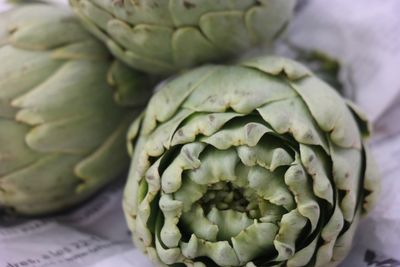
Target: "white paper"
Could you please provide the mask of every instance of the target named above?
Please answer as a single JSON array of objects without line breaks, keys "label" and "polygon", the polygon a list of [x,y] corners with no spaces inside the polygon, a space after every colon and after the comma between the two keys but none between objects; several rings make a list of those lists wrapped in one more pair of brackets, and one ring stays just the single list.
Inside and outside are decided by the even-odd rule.
[{"label": "white paper", "polygon": [[342,66],[341,80],[346,86],[346,95],[362,107],[374,124],[374,136],[371,146],[380,168],[382,176],[382,192],[377,206],[367,219],[362,221],[354,239],[354,247],[349,256],[340,266],[344,267],[385,266],[385,267],[400,266],[400,196],[399,192],[400,188],[400,77],[400,0],[336,0],[332,1],[316,0],[303,0],[294,22],[289,29],[288,38],[290,42],[302,48],[312,50],[319,50],[339,60]]},{"label": "white paper", "polygon": [[7,3],[4,1],[2,2],[0,2],[0,12],[2,12],[7,11],[10,7],[11,5]]},{"label": "white paper", "polygon": [[[400,0],[301,0],[300,9],[288,32],[288,38],[292,43],[305,49],[318,50],[339,59],[343,66],[341,77],[346,86],[347,95],[361,105],[375,125],[375,136],[372,142],[372,148],[379,163],[382,174],[382,195],[376,208],[368,218],[362,221],[354,241],[354,248],[340,267],[393,266],[400,266],[400,193],[400,122],[400,14]],[[3,218],[0,222],[0,267],[115,267],[152,267],[151,263],[132,245],[121,207],[122,182],[112,186],[95,198],[76,210],[62,215],[46,219],[25,221],[13,218]],[[4,0],[0,0],[0,11],[8,9]]]},{"label": "white paper", "polygon": [[[10,226],[0,226],[0,267],[43,267],[47,266],[68,267],[80,267],[95,266],[99,267],[114,266],[141,267],[152,266],[146,257],[133,247],[129,231],[125,223],[121,205],[123,182],[117,182],[100,195],[82,207],[75,211],[53,218],[21,222],[14,218],[6,218],[1,222]],[[17,224],[15,227],[9,225]]]},{"label": "white paper", "polygon": [[321,50],[337,59],[342,63],[344,75],[348,86],[354,91],[351,97],[366,111],[371,119],[375,120],[392,104],[394,99],[399,95],[400,85],[399,73],[400,61],[400,0],[304,0],[297,17],[290,29],[290,40],[302,47]]}]

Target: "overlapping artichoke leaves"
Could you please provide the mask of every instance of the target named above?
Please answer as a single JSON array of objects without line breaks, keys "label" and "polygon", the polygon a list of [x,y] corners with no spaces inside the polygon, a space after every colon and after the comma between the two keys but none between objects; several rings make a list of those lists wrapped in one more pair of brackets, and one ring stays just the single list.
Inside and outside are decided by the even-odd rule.
[{"label": "overlapping artichoke leaves", "polygon": [[205,66],[168,81],[150,101],[144,117],[131,126],[129,135],[130,149],[133,154],[129,179],[125,190],[124,205],[126,216],[136,244],[161,266],[334,266],[346,255],[361,214],[369,210],[376,198],[377,175],[363,142],[369,133],[367,121],[352,104],[346,102],[331,88],[298,63],[277,57],[264,57],[235,66]]},{"label": "overlapping artichoke leaves", "polygon": [[[125,133],[131,121],[138,114],[137,107],[144,104],[146,94],[136,98],[136,103],[125,103],[127,80],[123,73],[127,71],[120,63],[113,63],[111,68],[111,58],[105,47],[85,32],[71,14],[58,7],[40,4],[19,7],[3,16],[0,24],[4,33],[0,46],[0,205],[27,214],[38,214],[55,211],[79,202],[111,180],[116,178],[127,167],[129,160],[124,148]],[[112,88],[106,83],[108,73],[109,82],[120,90],[115,92],[114,98],[124,104],[131,104],[134,108],[126,109],[119,106],[114,102]],[[132,73],[133,86],[138,84],[136,74]]]},{"label": "overlapping artichoke leaves", "polygon": [[257,44],[270,42],[283,31],[291,17],[295,2],[294,0],[232,0],[226,1],[204,0],[121,0],[117,1],[101,0],[70,0],[70,4],[89,30],[95,34],[105,42],[114,55],[133,67],[150,73],[167,74],[183,68],[204,62],[214,61],[233,56]]}]

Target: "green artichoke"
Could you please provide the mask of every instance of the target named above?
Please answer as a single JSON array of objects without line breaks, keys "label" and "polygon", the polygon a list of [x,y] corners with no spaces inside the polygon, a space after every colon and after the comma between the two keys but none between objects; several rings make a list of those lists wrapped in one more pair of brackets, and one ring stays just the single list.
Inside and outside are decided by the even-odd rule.
[{"label": "green artichoke", "polygon": [[[42,4],[32,4],[19,7],[1,16],[0,23],[0,206],[23,214],[32,215],[54,212],[77,203],[87,198],[110,181],[117,178],[129,165],[129,157],[125,151],[125,135],[130,124],[145,104],[149,92],[142,90],[147,83],[147,78],[142,74],[129,70],[123,64],[113,61],[106,48],[82,29],[78,21],[68,12],[59,7]],[[129,109],[118,105],[114,99],[123,104],[130,105]]]},{"label": "green artichoke", "polygon": [[342,99],[337,92],[299,63],[287,59],[270,56],[249,60],[235,66],[210,65],[198,68],[163,83],[151,100],[144,114],[131,127],[128,135],[130,151],[133,155],[130,172],[124,195],[124,210],[135,244],[160,266],[336,266],[349,251],[360,216],[369,211],[376,200],[379,183],[376,169],[365,144],[370,129],[366,119],[354,105]]},{"label": "green artichoke", "polygon": [[150,73],[163,74],[168,74],[180,69],[202,63],[219,60],[233,56],[255,45],[271,43],[285,28],[292,14],[296,0],[151,0],[69,0],[70,4],[89,30],[105,42],[114,55],[133,67]]}]

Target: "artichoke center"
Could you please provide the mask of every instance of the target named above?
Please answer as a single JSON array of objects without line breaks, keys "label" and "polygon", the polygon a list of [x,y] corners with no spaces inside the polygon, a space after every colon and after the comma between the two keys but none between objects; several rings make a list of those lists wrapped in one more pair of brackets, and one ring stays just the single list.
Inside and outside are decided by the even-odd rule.
[{"label": "artichoke center", "polygon": [[250,203],[255,204],[253,200],[250,199],[245,196],[245,189],[236,186],[230,182],[220,182],[210,186],[205,194],[199,201],[199,203],[207,213],[214,207],[220,210],[235,210],[241,212],[248,212],[250,207],[255,205],[249,205]]}]

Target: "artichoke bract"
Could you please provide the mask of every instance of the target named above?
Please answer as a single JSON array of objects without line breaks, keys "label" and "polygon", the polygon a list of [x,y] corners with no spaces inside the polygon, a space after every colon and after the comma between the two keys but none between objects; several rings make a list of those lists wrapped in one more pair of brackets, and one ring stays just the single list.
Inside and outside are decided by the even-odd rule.
[{"label": "artichoke bract", "polygon": [[231,57],[253,46],[260,44],[270,44],[284,29],[290,19],[296,0],[151,0],[69,0],[70,4],[89,30],[105,42],[114,55],[133,67],[150,73],[161,74],[167,74],[175,72],[180,69],[206,62],[219,60]]},{"label": "artichoke bract", "polygon": [[[144,75],[127,69],[122,63],[114,62],[106,48],[80,26],[79,21],[73,18],[72,14],[59,7],[42,4],[31,4],[16,8],[0,18],[1,35],[0,48],[0,206],[22,214],[33,215],[57,211],[75,204],[87,198],[107,183],[116,178],[129,168],[129,157],[126,152],[125,139],[126,132],[130,124],[145,104],[148,94],[142,87],[147,83]],[[129,104],[129,108],[121,107]]]},{"label": "artichoke bract", "polygon": [[370,210],[376,200],[379,183],[376,168],[365,143],[369,133],[369,126],[364,116],[353,104],[345,100],[332,88],[299,63],[284,58],[268,56],[246,61],[236,65],[211,65],[200,67],[164,82],[151,100],[143,115],[132,124],[128,136],[129,150],[132,155],[131,168],[124,195],[124,210],[135,244],[160,266],[336,266],[349,251],[354,233],[360,218]]}]

